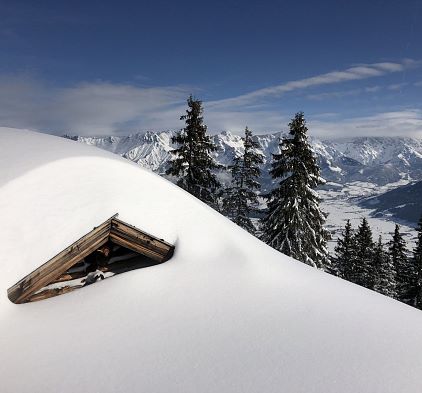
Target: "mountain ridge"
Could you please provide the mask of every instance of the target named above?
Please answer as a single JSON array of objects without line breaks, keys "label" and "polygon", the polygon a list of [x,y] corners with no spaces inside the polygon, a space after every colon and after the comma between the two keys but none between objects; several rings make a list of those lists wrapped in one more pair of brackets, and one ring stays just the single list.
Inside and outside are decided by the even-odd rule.
[{"label": "mountain ridge", "polygon": [[[352,137],[337,139],[324,139],[310,138],[310,142],[319,161],[323,175],[328,182],[334,182],[342,184],[357,181],[369,181],[379,185],[383,185],[396,182],[402,179],[413,180],[422,180],[422,138],[396,137]],[[170,152],[175,146],[170,140],[176,131],[164,131],[158,132],[148,131],[144,133],[135,133],[125,136],[100,136],[94,137],[74,136],[70,138],[76,141],[101,148],[120,155],[142,166],[160,174],[164,174],[171,156]],[[243,152],[241,136],[224,131],[210,137],[219,149],[215,154],[216,161],[223,165],[230,165],[233,158]],[[282,132],[260,135],[254,135],[254,139],[261,145],[260,151],[264,157],[262,182],[265,189],[271,186],[271,180],[267,174],[271,161],[271,154],[279,152],[278,143]]]}]

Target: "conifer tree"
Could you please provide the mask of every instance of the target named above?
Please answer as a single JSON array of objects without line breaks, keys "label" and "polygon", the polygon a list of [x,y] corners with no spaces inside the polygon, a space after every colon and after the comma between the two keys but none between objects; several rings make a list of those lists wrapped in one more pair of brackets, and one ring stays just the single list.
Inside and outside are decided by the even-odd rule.
[{"label": "conifer tree", "polygon": [[352,263],[354,259],[354,243],[353,230],[349,219],[346,224],[341,236],[337,239],[337,244],[334,250],[336,255],[332,261],[331,271],[337,276],[350,281],[352,276]]},{"label": "conifer tree", "polygon": [[353,240],[354,246],[350,281],[370,289],[373,289],[375,275],[373,263],[374,245],[372,238],[372,231],[366,218],[363,218],[360,225],[357,230]]},{"label": "conifer tree", "polygon": [[416,229],[417,233],[416,245],[413,251],[413,257],[415,269],[416,271],[415,276],[416,280],[415,287],[415,306],[420,309],[422,309],[422,215],[419,220],[418,225]]},{"label": "conifer tree", "polygon": [[212,152],[216,151],[217,147],[213,143],[207,133],[207,129],[203,122],[202,114],[203,110],[201,101],[193,98],[192,95],[187,100],[188,108],[185,115],[180,116],[180,120],[185,120],[185,127],[181,130],[172,138],[172,142],[178,145],[176,149],[172,151],[174,158],[171,162],[171,167],[167,170],[167,174],[179,177],[177,184],[190,193],[204,202],[213,205],[215,201],[215,193],[220,184],[211,170],[219,168],[212,156]]},{"label": "conifer tree", "polygon": [[322,212],[319,206],[319,198],[315,188],[325,182],[320,175],[320,170],[308,140],[306,124],[303,113],[299,111],[289,124],[290,131],[288,136],[283,138],[280,143],[280,154],[273,154],[273,161],[270,173],[274,179],[280,180],[278,186],[267,195],[268,201],[268,207],[266,215],[262,221],[263,240],[269,245],[282,252],[307,264],[321,268],[326,268],[328,264],[328,259],[326,247],[326,241],[329,235],[324,226],[326,219],[326,214]]},{"label": "conifer tree", "polygon": [[396,270],[397,290],[397,298],[402,301],[407,303],[411,303],[413,298],[412,289],[414,289],[415,278],[416,272],[413,265],[413,261],[407,257],[406,250],[406,245],[402,235],[400,232],[400,227],[396,223],[393,237],[389,244],[389,255]]},{"label": "conifer tree", "polygon": [[246,126],[245,135],[242,139],[244,147],[244,152],[241,156],[234,158],[233,165],[229,167],[232,178],[231,185],[225,190],[223,202],[223,211],[231,220],[251,233],[255,234],[255,228],[250,218],[251,212],[256,209],[258,204],[257,193],[261,186],[258,180],[260,176],[260,170],[259,166],[263,161],[263,156],[255,150],[260,147],[259,143],[253,140],[252,132]]},{"label": "conifer tree", "polygon": [[384,249],[381,236],[379,236],[378,243],[375,245],[374,252],[373,262],[375,269],[376,276],[375,274],[374,290],[379,293],[394,298],[396,297],[396,280],[395,278],[396,274],[394,266],[388,254]]}]

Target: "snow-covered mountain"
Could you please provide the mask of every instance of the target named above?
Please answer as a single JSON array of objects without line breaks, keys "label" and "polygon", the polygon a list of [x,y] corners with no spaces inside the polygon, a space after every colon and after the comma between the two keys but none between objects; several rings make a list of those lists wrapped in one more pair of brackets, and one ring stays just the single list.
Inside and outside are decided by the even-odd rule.
[{"label": "snow-covered mountain", "polygon": [[367,208],[374,209],[373,216],[390,216],[397,219],[412,223],[416,226],[417,223],[422,214],[422,181],[416,182],[401,186],[376,196],[365,199],[361,201],[360,205]]},{"label": "snow-covered mountain", "polygon": [[112,152],[139,164],[143,167],[159,173],[162,173],[171,156],[169,152],[174,148],[171,142],[171,136],[174,134],[170,131],[157,133],[153,132],[147,132],[143,134],[139,133],[127,136],[85,137],[72,136],[70,139],[74,140]]},{"label": "snow-covered mountain", "polygon": [[[322,140],[312,139],[312,144],[319,159],[324,177],[329,181],[343,184],[358,181],[365,181],[380,185],[396,182],[402,179],[410,179],[417,180],[422,179],[422,138],[380,137],[361,137],[339,140]],[[149,132],[120,137],[115,136],[99,137],[72,137],[72,139],[116,153],[158,173],[163,174],[171,157],[170,150],[174,148],[171,142],[172,130],[162,132]],[[225,165],[230,164],[234,156],[242,152],[242,146],[241,137],[227,132],[222,132],[212,137],[214,142],[220,148],[215,154],[218,163]],[[278,151],[280,133],[263,135],[256,135],[255,139],[261,144],[261,151],[264,157],[262,182],[265,188],[270,187],[270,180],[267,173],[271,162],[271,154]]]},{"label": "snow-covered mountain", "polygon": [[422,138],[384,137],[361,137],[339,140],[314,141],[314,147],[320,158],[327,181],[336,179],[342,183],[349,183],[355,181],[364,181],[382,185],[396,182],[402,179],[422,179]]}]

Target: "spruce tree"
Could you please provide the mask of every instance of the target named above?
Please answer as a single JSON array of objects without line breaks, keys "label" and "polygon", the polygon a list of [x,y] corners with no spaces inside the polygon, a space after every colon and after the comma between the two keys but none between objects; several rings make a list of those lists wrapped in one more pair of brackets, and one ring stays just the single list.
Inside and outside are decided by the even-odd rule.
[{"label": "spruce tree", "polygon": [[353,240],[354,247],[350,281],[370,289],[373,289],[375,277],[373,262],[374,246],[372,238],[372,231],[366,218],[363,218],[357,230]]},{"label": "spruce tree", "polygon": [[260,147],[259,143],[253,140],[252,132],[246,126],[245,135],[242,139],[244,147],[244,151],[242,155],[234,158],[233,165],[229,167],[232,178],[231,185],[225,190],[223,200],[223,211],[231,220],[251,233],[255,234],[255,228],[250,218],[251,212],[256,210],[258,204],[257,193],[261,186],[259,182],[260,172],[259,164],[263,163],[263,156],[256,151]]},{"label": "spruce tree", "polygon": [[350,281],[352,276],[352,264],[354,257],[354,245],[353,230],[351,225],[350,220],[347,220],[345,227],[341,235],[337,240],[337,244],[334,250],[335,252],[335,256],[332,262],[331,270],[333,274],[337,275],[337,276]]},{"label": "spruce tree", "polygon": [[185,120],[185,127],[181,130],[172,138],[172,142],[179,146],[171,152],[174,157],[166,173],[178,177],[177,185],[181,187],[204,202],[213,205],[215,202],[215,198],[216,191],[220,184],[211,170],[219,168],[212,156],[212,152],[216,151],[217,147],[213,143],[207,133],[207,129],[203,122],[202,114],[203,110],[201,101],[193,98],[192,95],[187,99],[188,108],[185,115],[180,116],[180,120]]},{"label": "spruce tree", "polygon": [[394,298],[396,297],[396,274],[394,265],[388,254],[384,249],[381,236],[379,236],[378,242],[375,246],[374,250],[373,263],[375,270],[376,275],[375,277],[374,290],[379,293]]},{"label": "spruce tree", "polygon": [[415,276],[416,280],[415,285],[414,295],[415,299],[415,306],[420,309],[422,309],[422,216],[421,216],[416,229],[417,233],[416,245],[413,251],[413,257],[415,269],[416,271]]},{"label": "spruce tree", "polygon": [[413,265],[413,261],[407,257],[406,250],[406,245],[401,233],[399,225],[396,224],[393,237],[389,244],[389,255],[396,270],[397,290],[397,299],[407,303],[411,303],[414,294],[412,294],[414,287],[416,272]]},{"label": "spruce tree", "polygon": [[319,198],[315,188],[319,185],[324,183],[314,154],[308,141],[306,122],[303,113],[299,111],[289,124],[290,131],[288,136],[283,138],[280,143],[280,154],[273,154],[273,161],[270,173],[275,180],[279,180],[278,186],[267,195],[268,205],[266,215],[262,221],[263,240],[269,245],[278,250],[307,264],[320,268],[327,268],[328,262],[326,244],[329,234],[323,227],[326,220],[326,214],[322,212],[319,206]]}]

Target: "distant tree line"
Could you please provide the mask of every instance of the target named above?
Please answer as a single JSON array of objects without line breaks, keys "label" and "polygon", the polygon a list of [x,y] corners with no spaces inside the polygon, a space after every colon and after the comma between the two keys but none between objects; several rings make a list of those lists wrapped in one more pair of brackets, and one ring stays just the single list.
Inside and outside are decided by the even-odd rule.
[{"label": "distant tree line", "polygon": [[405,241],[397,224],[392,237],[385,245],[381,236],[374,242],[371,229],[365,217],[355,231],[348,220],[335,248],[335,254],[331,261],[330,272],[344,279],[416,307],[422,310],[422,216],[417,227],[417,239],[415,248],[411,251],[407,250]]},{"label": "distant tree line", "polygon": [[[243,142],[243,152],[226,168],[217,164],[213,155],[218,149],[207,134],[207,128],[203,121],[203,109],[201,101],[190,96],[187,101],[188,108],[181,118],[186,125],[171,140],[177,147],[172,152],[173,158],[166,174],[174,177],[179,186],[228,217],[235,223],[277,250],[298,260],[352,282],[422,309],[422,217],[417,229],[417,245],[410,256],[398,225],[390,242],[385,246],[381,237],[374,243],[369,222],[364,218],[356,230],[347,222],[335,248],[335,254],[330,258],[326,245],[330,235],[324,227],[327,216],[319,207],[320,199],[315,189],[324,182],[316,158],[308,141],[306,121],[302,112],[297,113],[289,124],[289,133],[280,140],[279,147],[280,153],[273,154],[270,174],[277,186],[267,194],[260,194],[261,187],[259,180],[261,174],[259,165],[263,163],[263,157],[250,129],[246,126]],[[227,169],[232,180],[226,187],[218,181],[215,171]],[[259,195],[267,201],[267,209],[259,210]],[[262,218],[253,222],[252,218],[260,210]]]}]

